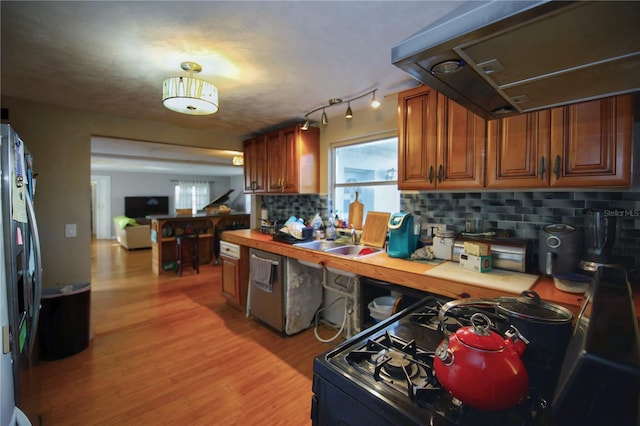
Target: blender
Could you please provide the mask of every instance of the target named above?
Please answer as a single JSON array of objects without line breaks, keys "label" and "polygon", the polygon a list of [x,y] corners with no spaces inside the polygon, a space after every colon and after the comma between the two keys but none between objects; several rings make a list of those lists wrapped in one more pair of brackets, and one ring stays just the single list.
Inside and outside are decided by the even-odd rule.
[{"label": "blender", "polygon": [[615,215],[610,214],[611,210],[595,209],[584,209],[584,227],[585,231],[584,238],[584,243],[585,247],[582,258],[579,264],[579,268],[590,273],[595,272],[600,267],[611,267],[616,268],[620,266],[612,254],[612,249],[616,239],[617,224]]}]

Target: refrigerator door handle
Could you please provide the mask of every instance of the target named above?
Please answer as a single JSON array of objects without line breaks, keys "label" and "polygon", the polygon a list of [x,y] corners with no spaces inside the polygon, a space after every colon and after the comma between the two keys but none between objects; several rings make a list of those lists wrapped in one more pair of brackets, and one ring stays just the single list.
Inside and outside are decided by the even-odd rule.
[{"label": "refrigerator door handle", "polygon": [[34,273],[35,277],[34,284],[34,293],[33,300],[31,301],[33,313],[29,330],[31,330],[29,337],[29,343],[28,350],[30,355],[35,345],[36,331],[38,326],[42,291],[42,267],[41,252],[38,229],[33,204],[30,195],[25,196],[26,202],[30,233],[30,239],[33,243],[35,259]]}]

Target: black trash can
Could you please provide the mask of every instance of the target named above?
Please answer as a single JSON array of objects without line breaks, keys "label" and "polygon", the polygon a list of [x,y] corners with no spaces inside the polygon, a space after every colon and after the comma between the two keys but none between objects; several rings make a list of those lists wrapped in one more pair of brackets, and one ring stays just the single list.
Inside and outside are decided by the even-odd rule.
[{"label": "black trash can", "polygon": [[90,331],[90,283],[68,285],[60,288],[43,289],[39,322],[39,335],[40,359],[51,361],[77,354],[88,347]]}]

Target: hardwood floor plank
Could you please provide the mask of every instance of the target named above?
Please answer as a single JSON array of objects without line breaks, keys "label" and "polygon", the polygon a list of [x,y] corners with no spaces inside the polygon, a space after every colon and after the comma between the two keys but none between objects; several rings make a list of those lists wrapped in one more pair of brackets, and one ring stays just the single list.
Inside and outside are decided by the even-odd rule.
[{"label": "hardwood floor plank", "polygon": [[181,278],[171,274],[156,276],[151,271],[151,250],[126,251],[113,242],[100,240],[93,243],[91,311],[93,338],[88,348],[77,355],[51,362],[41,361],[38,367],[42,392],[41,412],[45,425],[176,425],[309,425],[313,357],[333,346],[316,340],[311,329],[294,336],[283,336],[226,304],[221,295],[220,266],[202,265],[199,274],[187,272]]}]

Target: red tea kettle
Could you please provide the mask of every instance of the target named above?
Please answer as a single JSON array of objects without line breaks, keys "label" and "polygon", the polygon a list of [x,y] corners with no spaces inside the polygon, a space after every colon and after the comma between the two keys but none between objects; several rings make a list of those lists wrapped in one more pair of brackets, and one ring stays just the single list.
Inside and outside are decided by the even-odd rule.
[{"label": "red tea kettle", "polygon": [[521,358],[528,342],[514,326],[505,333],[506,339],[489,329],[491,322],[488,316],[479,312],[472,315],[470,326],[460,328],[451,336],[446,329],[444,321],[449,305],[455,306],[455,301],[446,304],[440,309],[439,318],[445,337],[436,350],[434,361],[435,374],[443,387],[463,403],[479,409],[490,410],[501,410],[510,408],[518,404],[528,394],[529,382],[528,375]]}]

